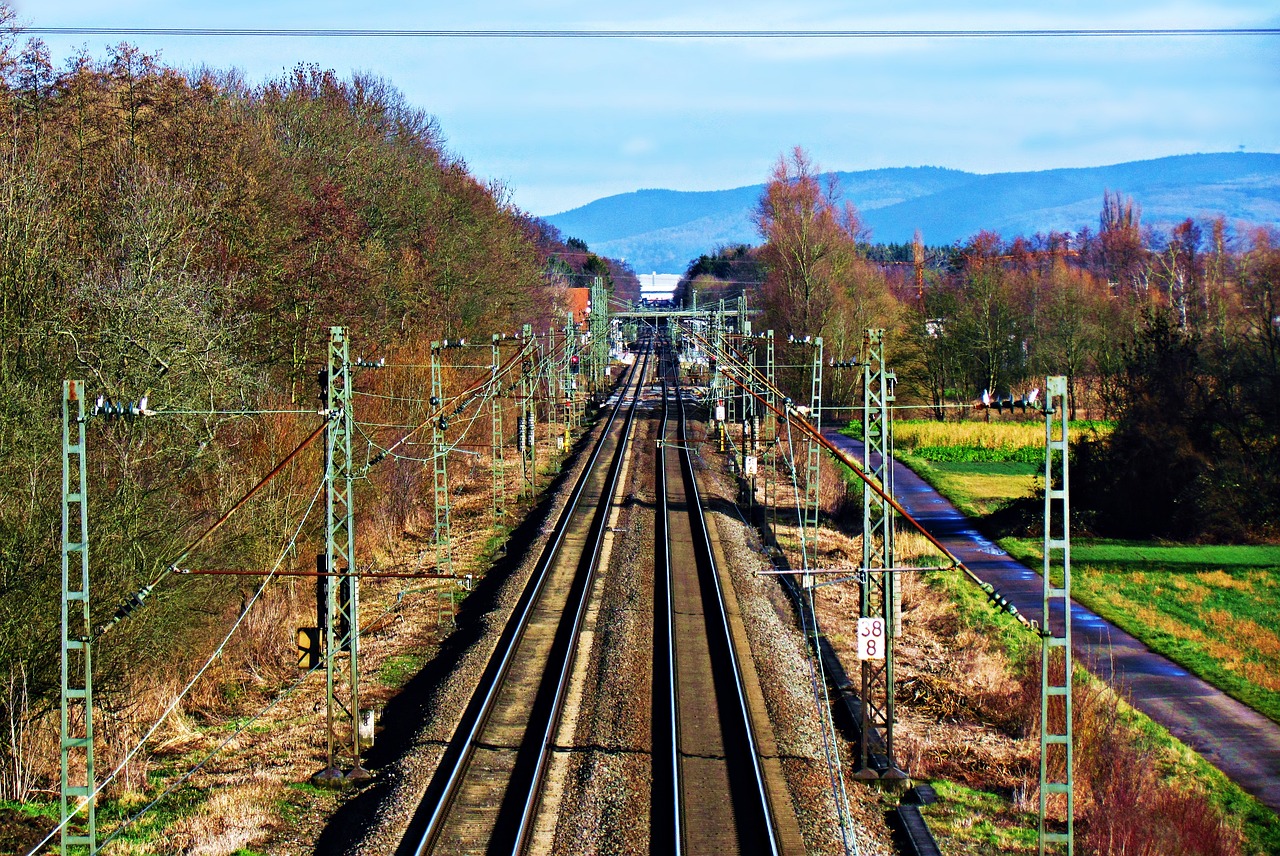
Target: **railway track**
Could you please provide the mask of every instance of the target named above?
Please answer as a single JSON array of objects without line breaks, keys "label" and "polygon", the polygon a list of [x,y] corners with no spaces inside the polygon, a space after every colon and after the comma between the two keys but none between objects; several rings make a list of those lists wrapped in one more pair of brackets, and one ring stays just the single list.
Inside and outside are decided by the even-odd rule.
[{"label": "railway track", "polygon": [[537,813],[542,781],[574,657],[574,643],[580,627],[610,509],[618,487],[618,475],[628,447],[648,363],[648,356],[634,365],[560,517],[526,589],[507,624],[424,797],[419,816],[426,819],[421,828],[411,830],[397,852],[417,855],[429,853],[520,852],[525,848]]},{"label": "railway track", "polygon": [[[655,418],[658,439],[654,460],[655,514],[650,809],[650,852],[665,854],[791,854],[804,850],[770,732],[763,760],[756,725],[766,720],[749,656],[738,660],[745,643],[733,596],[726,598],[715,556],[714,536],[703,517],[686,430],[686,419],[675,362],[662,354],[663,407]],[[400,845],[399,854],[540,852],[550,846],[544,831],[555,827],[556,785],[550,784],[544,805],[543,781],[558,740],[565,740],[559,717],[585,652],[574,651],[581,636],[611,511],[626,490],[619,479],[633,434],[650,359],[648,354],[633,367],[525,589],[514,610],[427,789],[415,823]]]},{"label": "railway track", "polygon": [[684,401],[675,365],[663,353],[661,369],[664,401],[655,466],[656,493],[653,724],[653,761],[651,854],[735,853],[772,854],[804,851],[781,777],[767,775],[753,725],[752,711],[731,619],[698,491],[686,426]]}]

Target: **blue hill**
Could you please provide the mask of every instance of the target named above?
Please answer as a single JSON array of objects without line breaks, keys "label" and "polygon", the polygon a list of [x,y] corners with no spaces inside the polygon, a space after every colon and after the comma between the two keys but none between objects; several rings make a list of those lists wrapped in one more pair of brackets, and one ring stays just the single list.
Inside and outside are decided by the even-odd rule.
[{"label": "blue hill", "polygon": [[[1191,217],[1223,217],[1233,223],[1280,226],[1280,153],[1225,153],[1184,155],[1098,167],[982,175],[934,167],[905,168],[836,173],[844,198],[856,204],[874,241],[907,243],[918,228],[929,245],[962,241],[983,229],[1010,237],[1051,231],[1075,232],[1086,227],[1095,229],[1105,189],[1129,195],[1141,206],[1144,225],[1163,226]],[[594,251],[629,261],[637,271],[683,272],[689,261],[720,246],[760,241],[751,214],[765,186],[761,184],[728,190],[701,192],[645,190],[605,198],[546,219],[567,235],[585,240]]]}]

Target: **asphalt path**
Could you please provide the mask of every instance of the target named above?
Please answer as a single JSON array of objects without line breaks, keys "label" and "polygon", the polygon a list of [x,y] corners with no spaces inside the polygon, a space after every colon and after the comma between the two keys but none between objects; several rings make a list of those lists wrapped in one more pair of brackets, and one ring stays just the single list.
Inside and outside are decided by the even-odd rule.
[{"label": "asphalt path", "polygon": [[[1280,726],[1148,648],[1132,636],[1082,606],[1072,602],[1072,648],[1078,660],[1127,696],[1133,705],[1159,723],[1271,809],[1280,813]],[[910,469],[895,461],[894,477],[895,499],[966,566],[1005,597],[1031,620],[1041,620],[1043,597],[1040,574],[1018,562],[975,529],[971,521]],[[826,437],[861,460],[863,444],[834,431],[824,431]]]}]

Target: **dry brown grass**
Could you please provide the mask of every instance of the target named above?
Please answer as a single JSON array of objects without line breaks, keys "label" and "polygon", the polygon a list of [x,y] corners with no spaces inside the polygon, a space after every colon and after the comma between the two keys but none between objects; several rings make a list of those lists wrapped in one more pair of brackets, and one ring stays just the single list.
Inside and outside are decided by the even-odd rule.
[{"label": "dry brown grass", "polygon": [[279,826],[279,821],[269,807],[280,799],[284,789],[280,782],[253,780],[236,787],[219,790],[192,815],[176,822],[166,832],[168,852],[192,856],[226,856],[264,840],[272,829]]}]

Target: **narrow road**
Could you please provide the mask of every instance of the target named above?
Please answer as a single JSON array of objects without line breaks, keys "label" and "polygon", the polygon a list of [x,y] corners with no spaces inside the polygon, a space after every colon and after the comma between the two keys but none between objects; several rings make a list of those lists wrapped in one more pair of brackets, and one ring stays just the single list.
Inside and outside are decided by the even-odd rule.
[{"label": "narrow road", "polygon": [[[1127,692],[1133,705],[1163,726],[1275,812],[1280,812],[1280,726],[1153,651],[1135,638],[1079,604],[1072,603],[1073,650],[1082,663],[1117,689]],[[974,573],[989,583],[1032,620],[1039,620],[1042,610],[1042,589],[1040,575],[1018,562],[975,529],[971,521],[911,470],[896,461],[894,472],[896,499]],[[861,460],[863,444],[834,431],[824,431],[826,437]]]}]

